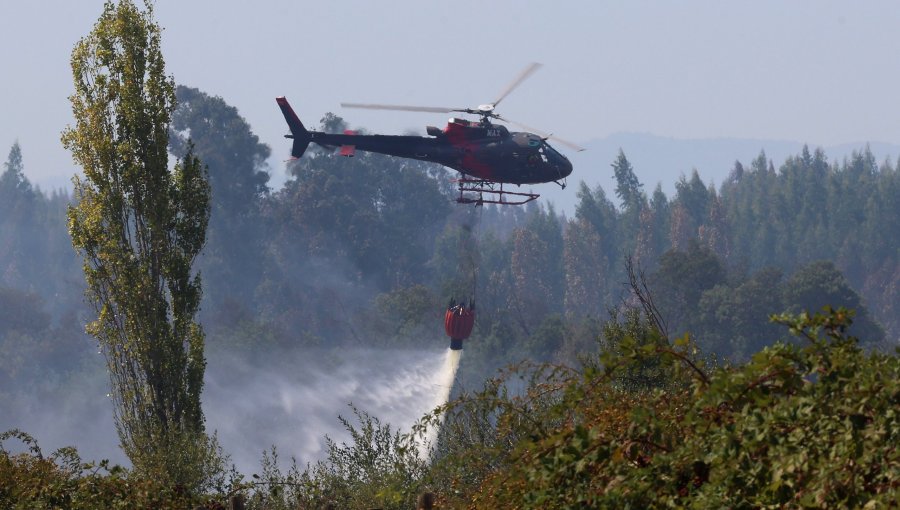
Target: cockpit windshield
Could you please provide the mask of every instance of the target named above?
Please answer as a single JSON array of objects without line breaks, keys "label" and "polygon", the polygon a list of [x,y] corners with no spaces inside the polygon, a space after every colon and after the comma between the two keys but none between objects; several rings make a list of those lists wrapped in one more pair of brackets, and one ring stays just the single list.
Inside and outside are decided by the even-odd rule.
[{"label": "cockpit windshield", "polygon": [[545,142],[543,142],[542,147],[544,151],[552,156],[555,156],[560,157],[566,159],[564,155],[563,155],[557,151],[551,146]]}]

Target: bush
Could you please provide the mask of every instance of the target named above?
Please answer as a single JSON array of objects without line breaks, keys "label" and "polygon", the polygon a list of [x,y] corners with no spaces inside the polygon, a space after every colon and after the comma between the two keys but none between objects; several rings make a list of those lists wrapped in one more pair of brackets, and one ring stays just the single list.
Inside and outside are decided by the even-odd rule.
[{"label": "bush", "polygon": [[[470,422],[479,431],[490,423],[487,440],[453,452],[435,469],[459,469],[469,459],[493,458],[491,466],[479,477],[451,477],[458,484],[440,489],[445,501],[477,508],[635,508],[668,506],[709,508],[808,507],[885,507],[897,502],[900,493],[900,363],[895,355],[863,351],[846,332],[852,312],[827,309],[822,314],[772,317],[806,342],[802,344],[777,344],[756,354],[748,364],[707,370],[697,358],[687,336],[671,345],[656,338],[621,338],[616,350],[607,350],[600,364],[587,364],[583,370],[550,384],[531,385],[523,396],[512,397],[496,392],[496,385],[451,407],[467,408],[469,416],[491,416]],[[669,384],[635,384],[634,373],[644,373],[652,366],[653,381],[668,380]],[[524,418],[516,421],[514,438],[504,419],[514,409]],[[509,439],[503,448],[492,447],[500,437]]]},{"label": "bush", "polygon": [[263,456],[261,475],[253,475],[255,480],[242,485],[251,493],[246,503],[249,509],[290,510],[298,508],[337,508],[349,510],[364,510],[372,508],[403,510],[414,508],[416,495],[420,492],[426,464],[420,453],[420,446],[416,435],[396,432],[388,425],[351,406],[359,423],[358,427],[343,417],[338,417],[352,438],[352,444],[338,444],[327,437],[326,458],[301,470],[293,459],[286,473],[279,468],[277,451],[274,447]]},{"label": "bush", "polygon": [[[153,479],[135,477],[126,469],[116,466],[110,467],[107,461],[96,463],[83,463],[74,448],[63,448],[45,458],[36,441],[26,433],[16,430],[11,430],[0,434],[0,508],[11,510],[42,508],[61,508],[73,510],[107,508],[141,508],[168,509],[225,508],[212,497],[190,492],[179,486],[167,486]],[[3,447],[2,442],[11,439],[18,439],[28,447],[28,453],[12,454]]]}]

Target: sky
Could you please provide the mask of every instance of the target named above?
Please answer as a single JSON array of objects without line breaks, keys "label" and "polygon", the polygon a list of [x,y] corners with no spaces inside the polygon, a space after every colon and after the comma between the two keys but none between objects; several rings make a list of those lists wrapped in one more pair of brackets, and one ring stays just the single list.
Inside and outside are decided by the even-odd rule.
[{"label": "sky", "polygon": [[[274,153],[269,165],[274,187],[283,183],[290,144],[281,136],[288,131],[273,98],[285,95],[306,125],[315,126],[327,111],[343,116],[351,126],[386,134],[400,134],[447,122],[447,115],[341,109],[341,101],[460,107],[489,103],[531,61],[544,66],[499,105],[501,115],[583,145],[619,133],[645,133],[678,139],[741,138],[806,142],[813,146],[861,142],[900,143],[898,108],[900,7],[895,2],[777,1],[529,1],[336,1],[258,0],[253,2],[157,0],[155,18],[163,28],[163,50],[168,72],[180,84],[196,87],[235,106]],[[0,159],[17,139],[22,147],[26,177],[46,191],[67,186],[77,169],[59,140],[62,129],[73,122],[67,97],[73,90],[69,59],[74,43],[89,32],[102,9],[101,0],[44,0],[37,2],[0,0]],[[610,168],[580,168],[575,156],[575,180]]]}]

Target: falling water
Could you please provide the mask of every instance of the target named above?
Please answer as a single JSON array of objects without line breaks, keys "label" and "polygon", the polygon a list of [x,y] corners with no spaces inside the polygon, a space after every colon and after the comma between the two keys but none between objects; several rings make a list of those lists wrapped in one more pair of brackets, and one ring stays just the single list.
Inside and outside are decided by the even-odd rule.
[{"label": "falling water", "polygon": [[[286,459],[294,455],[301,464],[323,458],[325,434],[340,444],[351,439],[338,420],[340,414],[356,424],[349,403],[387,424],[394,430],[407,431],[425,415],[448,401],[462,351],[348,349],[337,351],[311,351],[283,352],[268,358],[266,363],[248,363],[240,358],[228,357],[210,360],[204,395],[204,408],[208,429],[217,431],[219,439],[241,472],[256,472],[262,452],[275,444]],[[429,427],[426,438],[432,443],[437,436],[436,427]]]},{"label": "falling water", "polygon": [[[448,348],[445,353],[443,365],[435,375],[434,387],[435,391],[432,409],[442,406],[448,402],[459,365],[463,351],[450,349]],[[443,421],[443,414],[437,426],[429,427],[426,434],[426,448],[436,444],[440,425]],[[430,458],[430,451],[426,454],[426,458]]]}]

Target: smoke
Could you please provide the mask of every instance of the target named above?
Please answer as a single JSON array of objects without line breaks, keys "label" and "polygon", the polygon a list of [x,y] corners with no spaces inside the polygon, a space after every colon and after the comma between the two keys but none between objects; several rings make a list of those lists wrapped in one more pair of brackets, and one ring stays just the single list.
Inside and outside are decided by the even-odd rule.
[{"label": "smoke", "polygon": [[[109,396],[109,381],[103,361],[99,356],[93,362],[60,378],[48,377],[40,383],[23,385],[12,388],[0,389],[0,431],[17,428],[35,437],[45,456],[64,446],[75,446],[84,461],[107,459],[114,464],[129,465],[127,458],[119,448],[118,438],[113,419],[113,405]],[[19,453],[28,449],[15,441],[6,441],[3,446],[9,451]]]},{"label": "smoke", "polygon": [[[338,443],[350,439],[338,419],[338,415],[353,419],[350,404],[399,430],[408,431],[415,422],[448,398],[459,357],[444,356],[443,365],[440,351],[352,349],[332,350],[319,349],[288,352],[268,357],[265,362],[250,362],[230,354],[210,359],[207,372],[204,406],[208,430],[213,431],[239,471],[246,473],[257,472],[263,452],[275,445],[281,456],[294,456],[300,465],[323,458],[326,434]],[[446,367],[453,365],[452,374]]]},{"label": "smoke", "polygon": [[[447,401],[459,361],[459,351],[348,349],[305,349],[253,357],[253,361],[231,354],[216,355],[209,358],[203,402],[207,431],[217,433],[219,442],[239,471],[247,474],[259,471],[262,452],[276,446],[282,458],[295,457],[300,466],[323,458],[326,434],[339,443],[350,439],[339,420],[338,415],[352,419],[351,404],[399,430],[406,431],[425,414]],[[0,395],[3,410],[0,414],[0,430],[19,428],[35,437],[46,454],[64,446],[75,446],[84,460],[110,459],[114,463],[130,465],[119,448],[106,374],[102,362],[75,374],[70,379],[35,388],[21,388]],[[5,444],[9,451],[22,451],[21,444]]]}]

